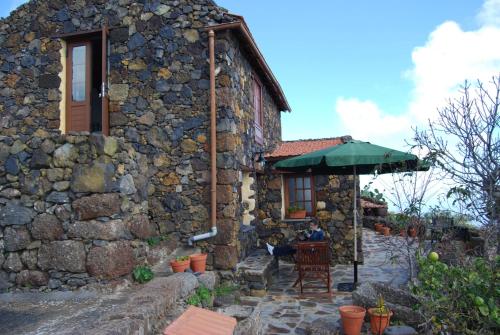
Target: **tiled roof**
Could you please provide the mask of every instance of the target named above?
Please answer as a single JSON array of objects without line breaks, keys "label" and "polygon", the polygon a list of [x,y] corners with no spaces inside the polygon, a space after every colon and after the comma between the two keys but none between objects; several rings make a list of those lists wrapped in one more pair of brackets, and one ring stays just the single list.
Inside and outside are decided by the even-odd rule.
[{"label": "tiled roof", "polygon": [[382,204],[371,201],[367,199],[361,198],[361,207],[364,208],[386,208],[388,207],[387,204]]},{"label": "tiled roof", "polygon": [[282,142],[278,148],[272,152],[266,155],[266,159],[274,160],[296,156],[308,153],[319,150],[329,147],[344,143],[347,140],[351,137],[343,136],[345,137],[324,138],[320,139],[310,139],[304,140],[286,141]]}]

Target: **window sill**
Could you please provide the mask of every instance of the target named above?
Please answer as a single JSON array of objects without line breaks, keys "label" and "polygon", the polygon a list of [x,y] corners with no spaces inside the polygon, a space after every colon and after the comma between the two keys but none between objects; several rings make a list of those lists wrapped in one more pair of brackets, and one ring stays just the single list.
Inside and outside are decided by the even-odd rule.
[{"label": "window sill", "polygon": [[294,223],[311,222],[313,219],[313,217],[307,217],[303,219],[294,219],[286,218],[282,220],[282,222],[287,223]]}]

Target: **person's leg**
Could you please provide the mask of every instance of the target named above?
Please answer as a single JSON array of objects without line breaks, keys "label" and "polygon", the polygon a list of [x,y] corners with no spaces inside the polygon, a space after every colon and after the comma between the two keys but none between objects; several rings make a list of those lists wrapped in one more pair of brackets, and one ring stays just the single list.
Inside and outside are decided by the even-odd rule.
[{"label": "person's leg", "polygon": [[288,245],[284,245],[286,246],[276,247],[274,248],[272,254],[275,256],[284,256],[291,255],[295,254],[296,251],[292,246]]}]

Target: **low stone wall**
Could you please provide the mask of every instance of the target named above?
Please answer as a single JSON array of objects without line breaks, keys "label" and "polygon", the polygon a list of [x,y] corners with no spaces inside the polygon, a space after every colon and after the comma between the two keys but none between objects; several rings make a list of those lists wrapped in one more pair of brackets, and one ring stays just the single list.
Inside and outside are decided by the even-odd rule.
[{"label": "low stone wall", "polygon": [[100,280],[106,280],[129,274],[137,262],[147,254],[148,245],[145,240],[158,234],[158,227],[148,219],[148,186],[146,157],[119,138],[96,135],[51,135],[39,129],[34,136],[13,136],[0,138],[0,161],[4,162],[0,168],[0,291],[15,285],[55,289],[77,287]]}]

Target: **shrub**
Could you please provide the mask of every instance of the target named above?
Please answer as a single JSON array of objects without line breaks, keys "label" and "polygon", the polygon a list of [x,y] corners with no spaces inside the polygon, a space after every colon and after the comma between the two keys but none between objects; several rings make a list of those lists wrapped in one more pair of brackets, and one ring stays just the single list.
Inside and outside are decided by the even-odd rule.
[{"label": "shrub", "polygon": [[215,294],[215,296],[220,297],[229,295],[238,290],[239,290],[239,287],[235,285],[229,284],[224,284],[215,288],[214,292]]},{"label": "shrub", "polygon": [[418,258],[420,269],[418,276],[419,283],[412,287],[413,292],[418,296],[423,303],[416,307],[423,313],[427,320],[427,327],[432,333],[449,332],[455,334],[492,334],[500,332],[500,311],[499,307],[500,299],[500,257],[497,256],[496,260],[490,264],[484,258],[475,258],[460,266],[449,266],[439,261],[435,261],[425,258]]},{"label": "shrub", "polygon": [[153,279],[154,275],[151,269],[147,266],[137,266],[133,271],[133,279],[137,282],[142,284],[147,282]]},{"label": "shrub", "polygon": [[186,302],[190,305],[199,306],[207,306],[211,305],[212,302],[213,292],[207,288],[203,286],[199,286],[196,290],[194,294],[193,294],[189,297],[188,298]]}]

